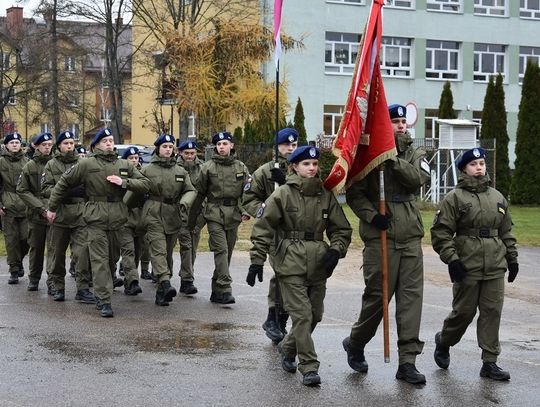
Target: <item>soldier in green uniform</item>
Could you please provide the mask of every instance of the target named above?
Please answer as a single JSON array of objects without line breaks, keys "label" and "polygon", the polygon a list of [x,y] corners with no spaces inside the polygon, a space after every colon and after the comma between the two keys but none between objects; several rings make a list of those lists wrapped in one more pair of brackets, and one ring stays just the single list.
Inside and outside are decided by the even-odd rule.
[{"label": "soldier in green uniform", "polygon": [[[177,165],[174,152],[175,140],[171,135],[163,134],[158,136],[154,144],[156,148],[150,164],[144,167],[141,171],[150,181],[151,186],[142,213],[142,217],[150,245],[150,254],[153,272],[157,279],[157,286],[155,304],[162,306],[168,306],[177,293],[175,288],[170,285],[170,272],[173,268],[173,252],[181,226],[186,223],[188,214],[196,194],[195,190],[185,169]],[[127,194],[126,199],[128,205],[133,198],[133,194]]]},{"label": "soldier in green uniform", "polygon": [[416,356],[422,352],[424,343],[419,339],[423,293],[423,257],[421,242],[424,232],[420,214],[415,202],[418,189],[430,180],[430,170],[423,150],[412,148],[412,140],[407,130],[406,119],[406,107],[396,104],[388,106],[395,138],[398,155],[386,161],[386,168],[384,172],[386,215],[378,213],[379,191],[379,169],[372,170],[363,180],[352,184],[346,193],[346,200],[353,211],[360,219],[360,235],[365,245],[363,252],[363,272],[366,286],[362,298],[362,306],[358,320],[352,327],[350,336],[343,340],[343,347],[347,353],[348,363],[353,370],[365,373],[369,369],[364,354],[364,348],[375,335],[383,314],[380,251],[381,246],[380,231],[387,230],[388,263],[388,301],[395,293],[396,301],[396,320],[398,339],[399,367],[395,378],[415,384],[425,384],[425,376],[417,371],[415,364]]},{"label": "soldier in green uniform", "polygon": [[[284,128],[278,132],[277,141],[279,155],[277,161],[279,166],[275,166],[275,160],[266,163],[261,166],[253,173],[250,181],[244,191],[242,204],[244,208],[251,216],[255,217],[258,211],[263,205],[266,199],[271,195],[275,188],[276,182],[279,186],[284,184],[287,171],[287,159],[290,154],[294,152],[298,144],[298,132],[292,128]],[[262,326],[268,338],[277,343],[282,340],[286,332],[285,326],[287,322],[288,316],[281,308],[276,315],[276,279],[274,274],[270,280],[269,284],[268,301],[268,315],[266,320]],[[274,260],[270,256],[270,264]]]},{"label": "soldier in green uniform", "polygon": [[[35,147],[35,151],[32,159],[27,163],[23,169],[17,185],[17,192],[27,208],[27,216],[29,224],[28,238],[29,250],[29,278],[28,291],[37,291],[44,265],[44,260],[45,248],[47,245],[47,252],[51,253],[49,227],[46,216],[47,198],[42,195],[42,182],[45,166],[52,158],[51,153],[53,142],[53,136],[49,133],[42,133],[34,139],[33,143]],[[48,293],[54,294],[53,284],[50,275],[50,258],[48,256],[46,270],[48,275],[47,280]]]},{"label": "soldier in green uniform", "polygon": [[[344,257],[351,240],[352,230],[338,202],[332,193],[324,188],[318,174],[319,149],[309,146],[298,147],[289,157],[292,174],[287,177],[286,184],[275,191],[258,210],[257,219],[253,228],[251,238],[253,246],[250,252],[251,264],[246,281],[252,287],[255,283],[255,276],[262,282],[263,268],[267,253],[273,252],[273,267],[279,282],[284,305],[292,320],[292,328],[279,345],[282,356],[282,367],[285,371],[293,373],[298,369],[303,375],[303,384],[310,386],[319,385],[321,380],[318,374],[319,364],[311,335],[323,315],[323,302],[326,290],[326,281],[332,274],[340,258]],[[279,237],[279,243],[274,247],[276,233]],[[324,239],[324,231],[329,239],[329,245]],[[295,360],[297,355],[299,362],[297,367]]]},{"label": "soldier in green uniform", "polygon": [[24,204],[16,192],[16,185],[22,171],[28,160],[21,148],[22,136],[16,132],[5,136],[4,141],[5,150],[0,158],[0,216],[2,219],[2,226],[7,254],[7,260],[10,276],[7,284],[17,284],[20,277],[24,276],[23,259],[28,251],[28,222],[26,216]]},{"label": "soldier in green uniform", "polygon": [[[86,233],[84,229],[83,212],[86,201],[84,187],[78,186],[70,190],[67,197],[62,200],[58,208],[58,215],[51,226],[51,252],[47,254],[51,259],[50,273],[53,287],[55,292],[54,297],[55,302],[65,300],[66,251],[71,242],[71,257],[78,266],[75,275],[77,291],[75,300],[86,303],[95,303],[95,297],[89,289],[92,276],[87,267],[81,267],[87,260],[87,256],[83,256],[83,260],[79,261],[80,253],[86,245]],[[48,198],[52,189],[60,179],[62,175],[79,161],[79,157],[75,150],[74,135],[71,131],[64,131],[58,135],[55,142],[57,150],[53,158],[45,165],[42,189],[42,196]]]},{"label": "soldier in green uniform", "polygon": [[480,376],[498,380],[510,380],[510,374],[499,367],[496,363],[500,353],[499,330],[504,297],[504,276],[508,268],[508,283],[514,282],[519,270],[516,240],[511,232],[512,221],[508,208],[508,202],[500,192],[490,186],[491,180],[486,172],[485,151],[478,147],[464,153],[456,165],[461,172],[456,188],[445,197],[435,217],[431,230],[432,245],[442,261],[447,264],[453,287],[452,311],[444,321],[442,330],[435,335],[436,349],[434,355],[435,361],[440,368],[447,369],[450,362],[449,347],[458,344],[473,319],[478,308],[477,334],[478,344],[482,351],[483,364],[480,371]]},{"label": "soldier in green uniform", "polygon": [[[97,307],[103,317],[112,317],[111,297],[113,290],[113,285],[109,262],[111,255],[109,251],[109,241],[114,240],[123,245],[128,243],[121,240],[118,235],[121,228],[127,221],[127,208],[122,199],[127,189],[142,193],[147,192],[151,184],[139,171],[124,160],[119,159],[114,149],[114,140],[110,129],[102,129],[95,136],[91,143],[94,153],[91,157],[79,161],[79,163],[64,173],[51,192],[49,203],[49,210],[47,214],[49,221],[53,222],[62,200],[67,197],[71,189],[80,185],[84,185],[88,201],[85,206],[83,217],[87,225],[89,253],[93,276],[94,291],[97,298]],[[126,271],[127,289],[140,292],[137,275]]]},{"label": "soldier in green uniform", "polygon": [[198,193],[190,215],[189,228],[193,229],[202,204],[207,199],[203,212],[207,225],[209,236],[209,248],[214,254],[215,267],[212,280],[212,292],[210,298],[211,302],[222,304],[231,304],[236,302],[232,294],[232,280],[229,269],[230,262],[236,241],[238,228],[241,221],[250,219],[248,214],[244,213],[240,200],[245,186],[249,178],[249,172],[244,163],[235,158],[232,136],[229,132],[221,132],[213,135],[212,142],[215,146],[214,153],[211,159],[203,164],[199,176],[194,185]]},{"label": "soldier in green uniform", "polygon": [[[186,225],[182,226],[178,235],[178,239],[180,244],[180,252],[181,266],[179,274],[181,278],[180,292],[186,295],[192,295],[199,292],[194,284],[194,265],[198,246],[200,239],[201,230],[205,224],[204,216],[200,215],[193,230],[191,232]],[[197,157],[197,142],[187,140],[180,143],[178,147],[178,153],[177,164],[182,167],[188,172],[191,182],[195,183],[201,170],[202,163],[204,162]]]}]

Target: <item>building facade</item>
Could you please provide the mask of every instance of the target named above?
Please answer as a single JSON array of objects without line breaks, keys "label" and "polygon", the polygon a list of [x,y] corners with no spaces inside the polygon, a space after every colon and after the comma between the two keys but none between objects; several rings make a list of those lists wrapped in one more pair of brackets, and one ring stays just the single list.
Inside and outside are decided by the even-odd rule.
[{"label": "building facade", "polygon": [[[450,81],[454,100],[454,106],[459,118],[481,121],[483,102],[489,77],[500,72],[504,76],[505,105],[507,110],[510,159],[512,163],[517,126],[517,117],[521,94],[521,85],[527,61],[540,62],[540,6],[538,1],[516,0],[387,0],[383,12],[383,43],[381,51],[381,66],[388,103],[415,103],[418,113],[414,133],[417,138],[433,137],[440,97],[445,81]],[[288,101],[302,100],[308,137],[312,139],[321,134],[336,135],[350,87],[360,38],[370,10],[371,0],[297,0],[283,2],[282,30],[295,38],[302,38],[306,49],[283,54],[280,61],[281,79],[287,81]],[[266,68],[271,76],[274,68],[270,62]],[[271,7],[270,0],[264,0],[265,7]]]}]

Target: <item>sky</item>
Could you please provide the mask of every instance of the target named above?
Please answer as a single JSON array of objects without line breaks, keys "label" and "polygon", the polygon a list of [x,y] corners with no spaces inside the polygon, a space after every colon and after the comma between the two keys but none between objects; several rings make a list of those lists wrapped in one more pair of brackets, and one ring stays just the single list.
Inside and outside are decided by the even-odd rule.
[{"label": "sky", "polygon": [[23,7],[24,11],[24,17],[33,17],[33,11],[39,3],[39,0],[25,0],[21,1],[13,0],[0,0],[0,16],[6,16],[6,9],[10,7],[15,6]]}]

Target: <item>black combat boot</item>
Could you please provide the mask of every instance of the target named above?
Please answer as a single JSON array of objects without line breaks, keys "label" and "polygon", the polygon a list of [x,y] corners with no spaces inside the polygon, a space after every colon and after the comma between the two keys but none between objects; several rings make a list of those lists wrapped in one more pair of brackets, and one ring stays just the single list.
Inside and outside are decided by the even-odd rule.
[{"label": "black combat boot", "polygon": [[271,307],[268,311],[268,315],[266,320],[263,324],[262,327],[265,332],[267,337],[273,342],[278,344],[284,337],[284,335],[278,326],[276,322],[276,317],[275,308]]},{"label": "black combat boot", "polygon": [[113,317],[113,311],[110,303],[108,304],[102,304],[101,310],[100,311],[100,315],[103,317],[108,318]]},{"label": "black combat boot", "polygon": [[365,359],[364,353],[364,349],[354,350],[351,347],[350,341],[350,337],[346,337],[342,342],[343,347],[347,354],[347,360],[350,367],[354,370],[361,373],[367,373],[368,369],[368,365]]},{"label": "black combat boot", "polygon": [[434,359],[436,363],[439,367],[443,369],[448,369],[450,361],[449,348],[448,346],[443,346],[440,341],[441,332],[437,332],[435,336],[435,340],[436,346],[434,353]]},{"label": "black combat boot", "polygon": [[210,301],[215,303],[222,304],[233,304],[235,303],[235,299],[233,295],[229,292],[221,293],[212,292],[211,294]]},{"label": "black combat boot", "polygon": [[18,284],[19,282],[18,272],[11,272],[8,280],[8,284]]},{"label": "black combat boot", "polygon": [[148,270],[142,270],[140,275],[141,279],[147,280],[151,280],[152,278]]},{"label": "black combat boot", "polygon": [[113,288],[121,287],[124,286],[124,280],[120,278],[116,277],[114,277],[113,280]]},{"label": "black combat boot", "polygon": [[295,360],[295,358],[293,358],[282,356],[282,367],[284,371],[291,373],[295,373],[297,369],[297,364]]},{"label": "black combat boot", "polygon": [[95,299],[96,297],[96,309],[98,310],[102,310],[103,304],[99,298],[99,297],[96,296]]},{"label": "black combat boot", "polygon": [[321,379],[317,372],[313,371],[311,372],[307,372],[307,373],[303,375],[303,379],[302,384],[303,384],[307,386],[315,386],[320,385],[321,381]]},{"label": "black combat boot", "polygon": [[55,293],[55,289],[50,285],[48,285],[47,288],[47,294],[51,296],[54,296]]},{"label": "black combat boot", "polygon": [[282,311],[279,316],[279,328],[283,334],[284,336],[288,333],[286,328],[289,316],[287,313]]},{"label": "black combat boot", "polygon": [[135,280],[130,283],[129,287],[125,288],[124,293],[129,296],[135,296],[140,293],[142,293],[142,289],[139,284],[137,280]]},{"label": "black combat boot", "polygon": [[498,366],[495,362],[484,362],[482,367],[480,371],[480,377],[486,377],[490,378],[494,380],[502,381],[506,381],[510,379],[510,375],[508,371],[505,371]]},{"label": "black combat boot", "polygon": [[28,288],[27,286],[27,291],[38,291],[39,281],[29,281]]},{"label": "black combat boot", "polygon": [[87,303],[89,304],[96,303],[96,298],[92,292],[88,289],[82,289],[77,291],[75,298],[78,302]]},{"label": "black combat boot", "polygon": [[425,376],[418,371],[413,363],[406,363],[399,365],[398,370],[396,374],[396,379],[405,381],[412,384],[425,384],[426,380]]},{"label": "black combat boot", "polygon": [[186,295],[192,295],[197,293],[198,289],[194,285],[192,281],[189,281],[181,280],[180,292]]},{"label": "black combat boot", "polygon": [[52,300],[60,302],[65,301],[65,290],[61,289],[58,289],[57,291],[56,289]]},{"label": "black combat boot", "polygon": [[25,270],[23,266],[20,266],[18,270],[18,277],[20,278],[24,276],[25,272]]}]

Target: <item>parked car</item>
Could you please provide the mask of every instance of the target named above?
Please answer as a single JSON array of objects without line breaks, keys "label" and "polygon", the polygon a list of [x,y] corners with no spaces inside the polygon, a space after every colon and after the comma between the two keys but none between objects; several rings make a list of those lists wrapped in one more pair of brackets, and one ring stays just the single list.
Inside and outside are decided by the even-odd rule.
[{"label": "parked car", "polygon": [[153,150],[154,150],[153,147],[135,144],[120,144],[115,146],[118,156],[119,157],[121,157],[125,150],[133,146],[138,148],[140,152],[140,156],[144,165],[150,162]]}]

